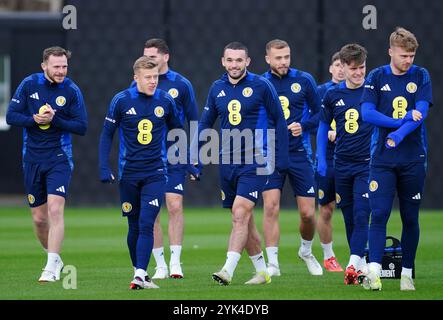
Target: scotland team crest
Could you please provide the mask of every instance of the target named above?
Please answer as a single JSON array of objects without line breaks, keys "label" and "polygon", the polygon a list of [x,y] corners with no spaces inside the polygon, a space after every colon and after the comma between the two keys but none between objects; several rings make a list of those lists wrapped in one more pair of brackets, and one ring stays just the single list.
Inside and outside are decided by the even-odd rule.
[{"label": "scotland team crest", "polygon": [[35,203],[35,198],[32,194],[28,194],[28,196],[27,196],[29,204],[31,204],[31,205]]},{"label": "scotland team crest", "polygon": [[369,185],[369,190],[372,192],[376,191],[378,189],[378,185],[377,181],[373,180],[372,180]]},{"label": "scotland team crest", "polygon": [[417,90],[417,85],[413,82],[409,82],[406,86],[406,90],[410,93],[415,93]]},{"label": "scotland team crest", "polygon": [[154,114],[159,118],[161,118],[164,114],[164,110],[162,106],[157,106],[154,110]]},{"label": "scotland team crest", "polygon": [[128,202],[124,202],[122,205],[122,211],[125,213],[129,213],[132,209],[132,204]]},{"label": "scotland team crest", "polygon": [[58,96],[56,99],[56,105],[60,107],[64,106],[66,103],[66,98],[63,96]]},{"label": "scotland team crest", "polygon": [[169,95],[171,95],[174,99],[178,97],[179,93],[177,89],[176,88],[172,88],[168,90]]},{"label": "scotland team crest", "polygon": [[301,85],[298,83],[293,83],[291,86],[291,91],[295,93],[299,93],[301,90]]},{"label": "scotland team crest", "polygon": [[244,97],[250,97],[252,95],[253,91],[253,89],[249,87],[247,87],[243,89],[242,93]]}]

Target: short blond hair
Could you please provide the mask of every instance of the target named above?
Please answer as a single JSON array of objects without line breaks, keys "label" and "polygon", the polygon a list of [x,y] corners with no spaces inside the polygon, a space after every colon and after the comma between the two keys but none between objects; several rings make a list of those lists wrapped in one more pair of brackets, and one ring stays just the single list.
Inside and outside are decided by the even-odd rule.
[{"label": "short blond hair", "polygon": [[402,48],[406,51],[408,52],[412,52],[416,51],[419,45],[417,40],[414,34],[406,29],[401,27],[397,27],[393,33],[392,32],[389,39],[390,43],[390,47],[398,47]]},{"label": "short blond hair", "polygon": [[266,53],[270,53],[269,52],[272,48],[277,49],[282,49],[288,47],[289,47],[289,45],[286,41],[278,39],[276,39],[269,41],[266,45]]},{"label": "short blond hair", "polygon": [[155,61],[155,60],[149,57],[145,56],[142,56],[136,60],[133,66],[133,70],[135,74],[139,69],[153,69],[157,67],[158,67],[158,65]]}]

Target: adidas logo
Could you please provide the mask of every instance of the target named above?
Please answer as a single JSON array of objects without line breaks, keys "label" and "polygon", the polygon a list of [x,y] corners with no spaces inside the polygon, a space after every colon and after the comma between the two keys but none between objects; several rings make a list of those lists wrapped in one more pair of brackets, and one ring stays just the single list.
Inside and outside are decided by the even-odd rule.
[{"label": "adidas logo", "polygon": [[307,192],[308,194],[312,194],[315,193],[314,189],[312,186]]},{"label": "adidas logo", "polygon": [[65,189],[64,186],[62,186],[58,188],[55,190],[59,192],[65,193]]},{"label": "adidas logo", "polygon": [[224,90],[221,90],[219,94],[217,95],[217,99],[219,97],[223,97],[227,95],[225,94]]},{"label": "adidas logo", "polygon": [[154,206],[159,207],[159,204],[158,199],[155,199],[151,201],[150,200],[149,204]]},{"label": "adidas logo", "polygon": [[182,184],[177,185],[174,189],[176,190],[180,190],[183,191],[183,187]]},{"label": "adidas logo", "polygon": [[345,104],[343,100],[344,99],[340,99],[335,105],[336,106],[345,106]]},{"label": "adidas logo", "polygon": [[391,91],[390,86],[387,84],[385,84],[381,89],[381,91]]},{"label": "adidas logo", "polygon": [[258,192],[256,191],[249,193],[249,195],[257,199],[258,197]]},{"label": "adidas logo", "polygon": [[30,97],[34,99],[39,100],[39,97],[38,92],[36,92],[30,95]]},{"label": "adidas logo", "polygon": [[421,198],[421,197],[420,193],[417,193],[416,195],[411,198],[415,200],[420,200]]},{"label": "adidas logo", "polygon": [[132,108],[127,111],[126,114],[132,115],[136,115],[137,114],[133,106]]},{"label": "adidas logo", "polygon": [[370,198],[369,197],[368,193],[364,193],[366,194],[362,194],[362,197],[366,198]]}]

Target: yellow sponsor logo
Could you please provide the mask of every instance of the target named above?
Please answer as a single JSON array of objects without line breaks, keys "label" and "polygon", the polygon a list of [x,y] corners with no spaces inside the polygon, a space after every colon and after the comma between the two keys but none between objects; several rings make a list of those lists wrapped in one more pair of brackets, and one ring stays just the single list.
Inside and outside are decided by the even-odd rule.
[{"label": "yellow sponsor logo", "polygon": [[[48,107],[46,104],[44,105],[39,108],[39,113],[38,111],[39,115],[45,114],[44,113],[47,111]],[[45,130],[47,130],[50,126],[50,124],[45,124],[47,125],[39,125],[40,129]]]}]

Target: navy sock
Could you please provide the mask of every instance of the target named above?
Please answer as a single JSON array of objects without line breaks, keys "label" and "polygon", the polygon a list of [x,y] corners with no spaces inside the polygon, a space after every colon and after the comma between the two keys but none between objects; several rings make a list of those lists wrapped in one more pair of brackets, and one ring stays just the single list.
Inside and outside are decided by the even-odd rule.
[{"label": "navy sock", "polygon": [[405,201],[400,200],[400,213],[403,227],[402,228],[401,244],[402,248],[402,266],[406,268],[413,268],[417,249],[419,241],[419,219],[418,221],[420,203],[414,203],[410,201]]},{"label": "navy sock", "polygon": [[349,206],[341,207],[341,209],[345,224],[346,235],[349,247],[351,247],[351,240],[354,227],[353,209],[352,205],[347,205]]},{"label": "navy sock", "polygon": [[375,262],[381,264],[385,246],[386,244],[386,225],[391,213],[393,198],[370,198],[371,216],[371,220],[369,228],[369,235],[368,239],[369,245],[369,262]]},{"label": "navy sock", "polygon": [[128,226],[127,243],[130,255],[131,260],[134,267],[137,265],[136,250],[137,241],[139,233],[138,218],[140,217],[137,215],[130,215],[126,218],[128,218]]},{"label": "navy sock", "polygon": [[357,255],[363,258],[365,248],[368,241],[369,219],[370,212],[369,203],[368,199],[362,197],[359,193],[354,200],[354,227],[351,240],[351,244],[350,248],[351,250],[351,254]]},{"label": "navy sock", "polygon": [[137,257],[137,261],[136,268],[139,269],[147,270],[147,269],[152,251],[154,239],[153,232],[154,223],[158,213],[159,213],[159,209],[152,209],[148,207],[142,207],[140,211],[139,226],[139,233],[137,241],[136,251]]}]

